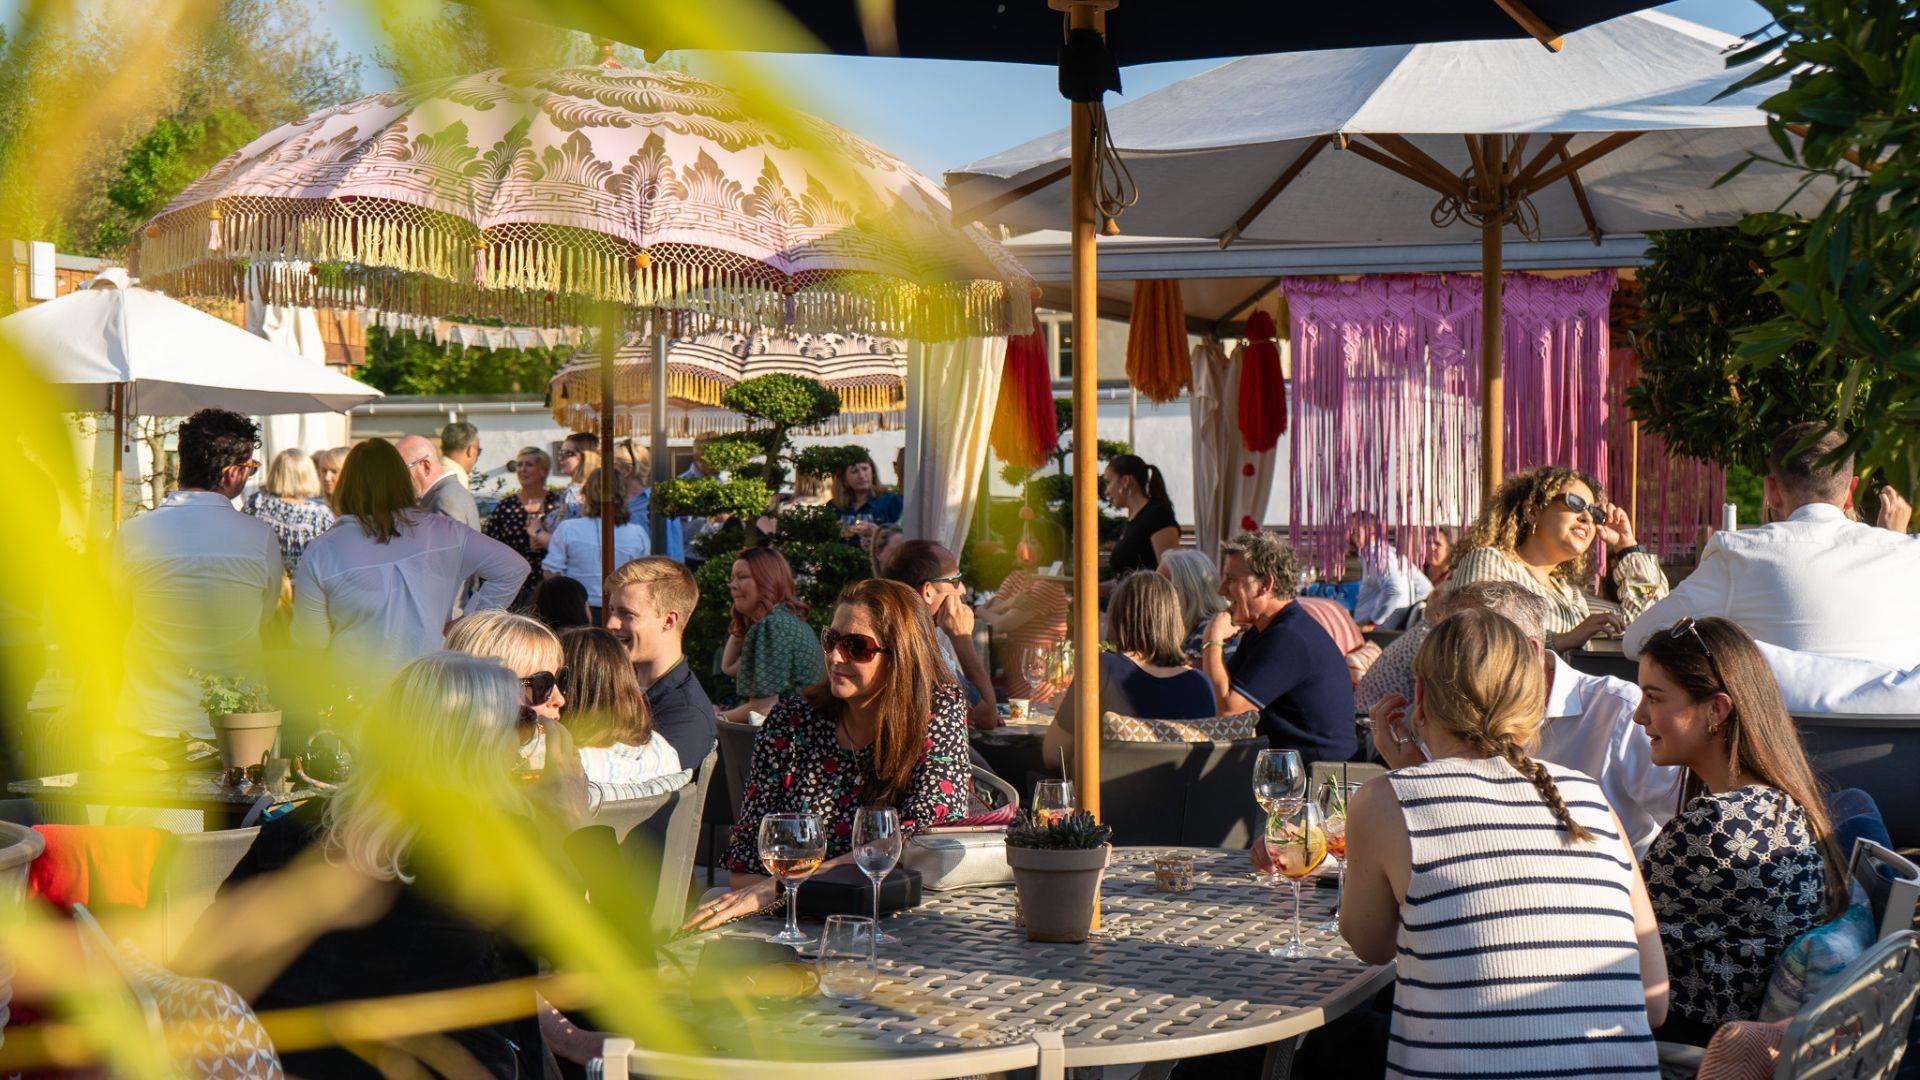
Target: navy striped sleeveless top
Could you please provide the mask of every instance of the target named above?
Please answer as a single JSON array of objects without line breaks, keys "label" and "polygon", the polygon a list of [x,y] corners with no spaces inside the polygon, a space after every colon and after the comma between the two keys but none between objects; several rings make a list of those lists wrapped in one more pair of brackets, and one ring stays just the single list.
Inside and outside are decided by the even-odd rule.
[{"label": "navy striped sleeveless top", "polygon": [[1547,764],[1569,809],[1596,839],[1578,844],[1569,841],[1531,783],[1504,760],[1448,758],[1389,773],[1411,838],[1412,871],[1401,915],[1387,1076],[1424,1080],[1658,1076],[1657,1057],[1646,1014],[1631,903],[1632,869],[1597,782],[1578,772]]}]

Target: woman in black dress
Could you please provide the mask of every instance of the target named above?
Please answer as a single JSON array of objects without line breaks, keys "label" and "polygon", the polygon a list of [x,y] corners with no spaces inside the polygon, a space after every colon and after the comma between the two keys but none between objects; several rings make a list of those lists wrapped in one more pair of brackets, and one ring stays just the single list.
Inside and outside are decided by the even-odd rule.
[{"label": "woman in black dress", "polygon": [[528,560],[531,571],[513,607],[524,607],[543,576],[541,565],[547,545],[546,519],[560,508],[563,495],[547,487],[551,464],[548,454],[534,447],[524,447],[519,452],[514,463],[518,490],[500,499],[484,526],[484,534],[509,546]]},{"label": "woman in black dress", "polygon": [[1108,502],[1126,511],[1129,520],[1110,557],[1113,580],[1102,584],[1103,596],[1111,593],[1114,581],[1134,571],[1157,571],[1161,554],[1180,545],[1180,529],[1160,470],[1136,455],[1126,454],[1112,459],[1103,475],[1104,495]]}]

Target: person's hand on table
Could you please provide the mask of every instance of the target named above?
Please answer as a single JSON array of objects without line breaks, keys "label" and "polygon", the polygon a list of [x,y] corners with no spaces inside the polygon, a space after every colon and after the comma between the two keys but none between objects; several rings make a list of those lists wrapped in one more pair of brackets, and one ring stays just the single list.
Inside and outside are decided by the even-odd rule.
[{"label": "person's hand on table", "polygon": [[1604,634],[1611,636],[1621,634],[1625,628],[1625,622],[1617,612],[1602,610],[1591,614],[1573,629],[1553,635],[1553,647],[1560,650],[1580,648],[1597,636]]},{"label": "person's hand on table", "polygon": [[1882,485],[1878,492],[1880,501],[1875,521],[1875,526],[1904,534],[1908,532],[1913,512],[1911,504],[1891,485]]},{"label": "person's hand on table", "polygon": [[705,930],[765,909],[772,904],[777,895],[777,882],[773,877],[757,878],[753,884],[732,890],[695,908],[682,925],[682,929]]},{"label": "person's hand on table", "polygon": [[1402,695],[1390,695],[1376,703],[1369,712],[1372,723],[1372,736],[1375,749],[1390,770],[1420,764],[1425,758],[1406,724],[1409,701]]},{"label": "person's hand on table", "polygon": [[969,710],[970,725],[974,730],[983,731],[996,729],[1006,725],[1006,721],[1001,718],[997,707],[982,701],[971,706]]}]

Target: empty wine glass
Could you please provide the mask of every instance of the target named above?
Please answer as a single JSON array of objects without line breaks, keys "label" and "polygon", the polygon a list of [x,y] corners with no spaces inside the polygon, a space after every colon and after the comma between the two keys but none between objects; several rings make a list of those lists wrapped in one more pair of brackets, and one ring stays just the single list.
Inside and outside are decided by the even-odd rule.
[{"label": "empty wine glass", "polygon": [[1311,800],[1301,799],[1289,813],[1269,816],[1267,830],[1267,850],[1277,871],[1290,882],[1293,891],[1294,907],[1291,935],[1286,945],[1269,950],[1269,955],[1289,959],[1299,959],[1309,955],[1300,932],[1301,881],[1319,867],[1327,853],[1327,837],[1319,806]]},{"label": "empty wine glass", "polygon": [[824,858],[826,849],[826,835],[819,816],[810,814],[771,814],[763,817],[758,834],[758,848],[762,864],[786,889],[787,917],[784,929],[770,938],[772,942],[799,947],[810,943],[812,939],[797,928],[797,892],[800,885],[817,870]]},{"label": "empty wine glass", "polygon": [[898,944],[898,938],[880,929],[879,918],[880,892],[881,884],[897,863],[902,853],[903,841],[898,813],[894,808],[867,807],[856,810],[851,839],[857,867],[873,882],[874,943],[884,945]]},{"label": "empty wine glass", "polygon": [[1038,781],[1035,785],[1032,802],[1032,811],[1050,821],[1063,817],[1074,809],[1074,788],[1070,781],[1063,779],[1049,779]]},{"label": "empty wine glass", "polygon": [[1051,650],[1045,646],[1033,645],[1023,649],[1021,655],[1021,671],[1028,685],[1028,696],[1036,698],[1040,697],[1040,688],[1046,683],[1051,663]]},{"label": "empty wine glass", "polygon": [[1347,809],[1351,798],[1359,789],[1359,784],[1341,783],[1330,777],[1315,797],[1321,810],[1326,833],[1328,854],[1339,862],[1334,914],[1314,928],[1328,932],[1338,932],[1339,901],[1344,894],[1344,879],[1346,867],[1346,843]]},{"label": "empty wine glass", "polygon": [[1257,802],[1270,815],[1287,813],[1306,797],[1308,778],[1306,768],[1298,751],[1290,749],[1266,749],[1258,752],[1253,777],[1253,792]]}]

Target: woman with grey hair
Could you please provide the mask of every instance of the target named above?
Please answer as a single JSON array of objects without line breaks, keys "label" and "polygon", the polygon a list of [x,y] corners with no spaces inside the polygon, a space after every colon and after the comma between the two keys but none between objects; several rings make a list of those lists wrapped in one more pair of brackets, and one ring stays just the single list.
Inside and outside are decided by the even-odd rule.
[{"label": "woman with grey hair", "polygon": [[1197,654],[1206,627],[1215,614],[1226,609],[1227,603],[1220,593],[1220,576],[1212,560],[1195,548],[1179,548],[1162,553],[1156,573],[1172,582],[1178,598],[1186,653],[1190,656]]}]

